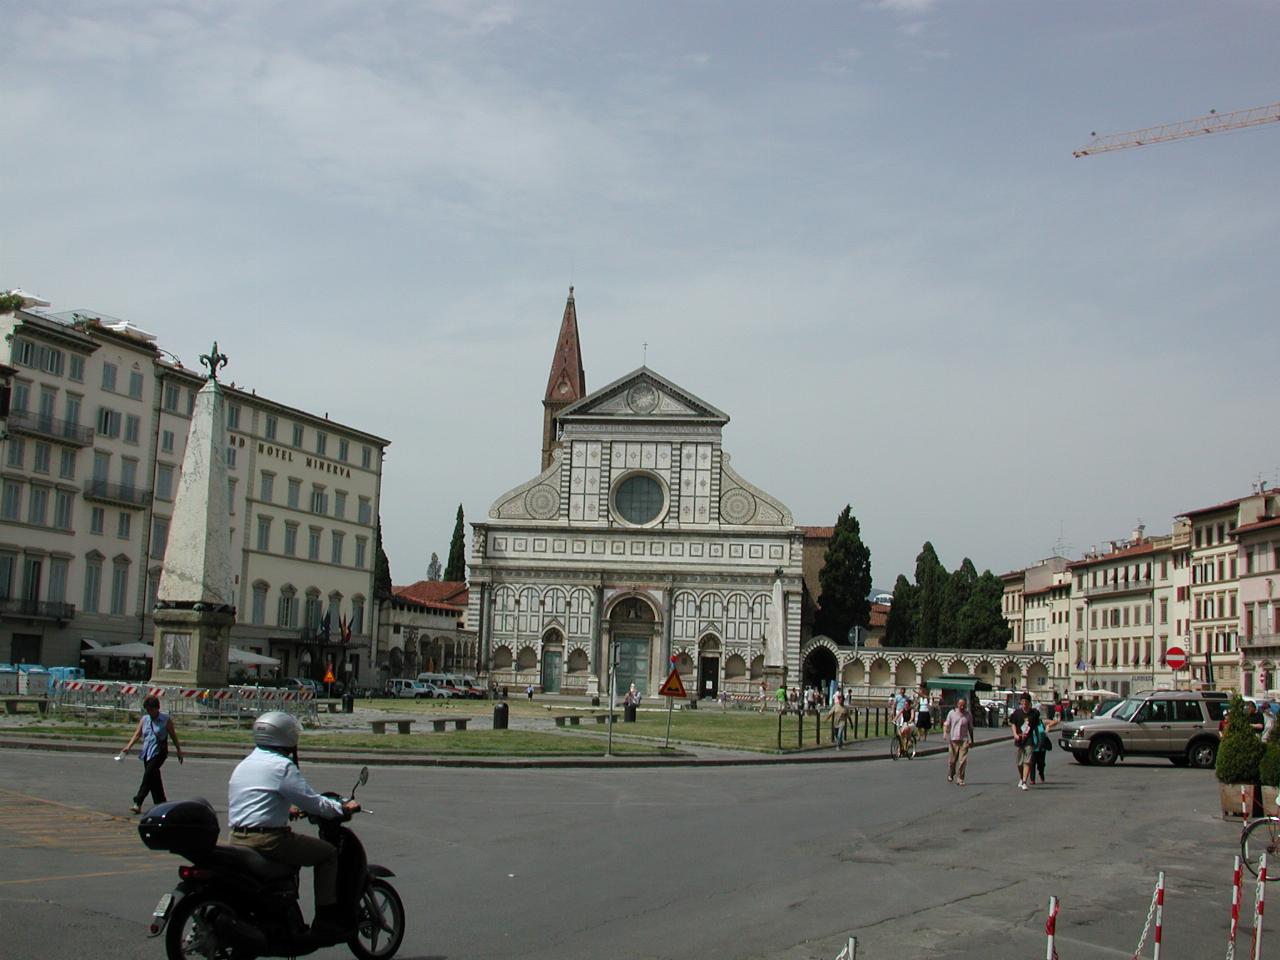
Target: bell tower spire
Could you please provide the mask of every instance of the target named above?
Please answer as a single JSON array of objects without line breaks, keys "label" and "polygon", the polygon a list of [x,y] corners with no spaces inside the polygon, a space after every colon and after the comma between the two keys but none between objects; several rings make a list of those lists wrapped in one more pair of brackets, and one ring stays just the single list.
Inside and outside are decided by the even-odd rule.
[{"label": "bell tower spire", "polygon": [[543,400],[544,418],[541,464],[543,471],[550,466],[552,451],[558,444],[558,415],[561,410],[586,395],[585,375],[582,362],[574,296],[574,288],[570,286],[550,371],[546,393]]}]

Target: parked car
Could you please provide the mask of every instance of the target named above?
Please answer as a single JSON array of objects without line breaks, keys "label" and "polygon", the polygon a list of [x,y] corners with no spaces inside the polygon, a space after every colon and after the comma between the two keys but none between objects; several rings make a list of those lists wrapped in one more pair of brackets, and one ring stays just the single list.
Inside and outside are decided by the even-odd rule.
[{"label": "parked car", "polygon": [[435,691],[434,695],[438,698],[450,699],[457,698],[465,698],[467,695],[464,688],[459,685],[452,674],[436,673],[420,673],[417,678],[419,682],[429,685]]},{"label": "parked car", "polygon": [[284,689],[296,692],[310,691],[313,696],[319,697],[323,695],[323,688],[319,682],[309,678],[290,677],[292,678],[286,678],[283,685]]},{"label": "parked car", "polygon": [[485,691],[470,675],[445,674],[445,686],[455,691],[455,696],[468,699],[484,699]]},{"label": "parked car", "polygon": [[428,693],[428,685],[424,684],[419,681],[405,678],[394,678],[386,681],[384,689],[387,695],[395,698],[412,699],[423,699],[434,695],[434,691]]},{"label": "parked car", "polygon": [[1176,765],[1211,769],[1215,764],[1220,737],[1218,723],[1227,708],[1227,693],[1211,691],[1152,691],[1124,699],[1104,716],[1064,723],[1059,729],[1059,745],[1082,764],[1110,765],[1127,756],[1164,756]]},{"label": "parked car", "polygon": [[440,685],[425,681],[419,680],[415,682],[421,691],[424,698],[431,699],[451,699],[459,695],[453,689],[446,686]]}]

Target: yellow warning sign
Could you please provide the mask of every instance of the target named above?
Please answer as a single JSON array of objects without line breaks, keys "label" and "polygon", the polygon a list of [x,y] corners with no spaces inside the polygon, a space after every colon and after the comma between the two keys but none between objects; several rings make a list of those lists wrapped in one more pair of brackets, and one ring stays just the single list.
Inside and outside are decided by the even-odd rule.
[{"label": "yellow warning sign", "polygon": [[328,664],[326,670],[323,680],[324,684],[330,684],[334,683],[336,679],[333,670],[332,664]]},{"label": "yellow warning sign", "polygon": [[686,691],[677,669],[673,669],[670,674],[658,691],[658,696],[664,696],[682,698],[687,696]]}]

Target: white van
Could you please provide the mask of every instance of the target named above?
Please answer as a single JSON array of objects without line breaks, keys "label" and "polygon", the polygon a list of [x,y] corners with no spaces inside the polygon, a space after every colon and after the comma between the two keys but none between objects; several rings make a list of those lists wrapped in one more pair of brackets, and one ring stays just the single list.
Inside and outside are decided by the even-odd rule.
[{"label": "white van", "polygon": [[417,678],[417,682],[424,687],[423,697],[434,698],[451,699],[460,695],[446,681],[446,675],[439,673],[420,673]]},{"label": "white van", "polygon": [[415,699],[426,698],[428,694],[427,689],[419,681],[401,678],[387,680],[384,690],[387,695],[396,698],[408,698]]}]

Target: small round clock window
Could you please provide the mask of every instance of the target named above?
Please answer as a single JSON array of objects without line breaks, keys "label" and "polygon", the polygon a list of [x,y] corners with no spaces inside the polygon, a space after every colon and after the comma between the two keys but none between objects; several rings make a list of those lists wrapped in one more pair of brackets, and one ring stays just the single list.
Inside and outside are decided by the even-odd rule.
[{"label": "small round clock window", "polygon": [[662,487],[653,477],[638,473],[626,479],[618,486],[615,496],[615,505],[618,512],[626,522],[636,525],[643,525],[649,523],[658,517],[664,506],[664,495]]}]

